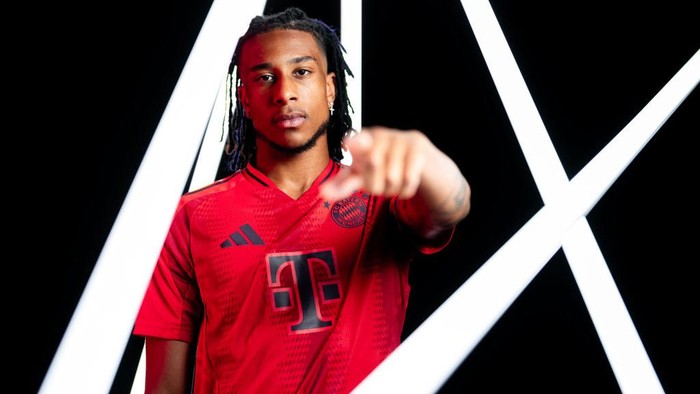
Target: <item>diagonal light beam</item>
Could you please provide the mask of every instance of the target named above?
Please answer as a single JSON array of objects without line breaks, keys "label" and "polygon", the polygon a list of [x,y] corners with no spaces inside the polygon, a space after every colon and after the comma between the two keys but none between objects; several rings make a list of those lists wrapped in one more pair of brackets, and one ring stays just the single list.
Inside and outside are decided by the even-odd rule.
[{"label": "diagonal light beam", "polygon": [[39,394],[86,393],[108,393],[132,330],[133,324],[178,201],[188,177],[220,84],[220,76],[224,74],[236,43],[229,38],[241,35],[248,22],[264,5],[262,1],[243,3],[221,0],[213,3],[162,117],[79,302],[40,388]]},{"label": "diagonal light beam", "polygon": [[[622,392],[664,392],[610,272],[586,218],[582,216],[564,238],[562,246],[575,278]],[[471,1],[463,0],[462,4],[522,149],[545,204],[552,202],[566,186],[568,179],[518,67],[491,7],[486,0]]]},{"label": "diagonal light beam", "polygon": [[354,390],[355,394],[385,392],[436,393],[444,383],[541,269],[560,247],[570,229],[587,214],[668,118],[700,81],[700,51],[693,56],[627,126],[592,159],[559,193],[556,199],[549,202],[539,211],[432,314]]},{"label": "diagonal light beam", "polygon": [[[209,184],[215,181],[224,147],[226,142],[225,128],[224,123],[228,119],[227,114],[227,107],[228,103],[227,90],[228,77],[225,75],[217,93],[214,105],[206,127],[199,151],[192,172],[192,177],[188,187],[188,191],[196,190]],[[146,371],[145,342],[141,348],[137,367],[134,374],[130,394],[141,394],[144,392]]]}]

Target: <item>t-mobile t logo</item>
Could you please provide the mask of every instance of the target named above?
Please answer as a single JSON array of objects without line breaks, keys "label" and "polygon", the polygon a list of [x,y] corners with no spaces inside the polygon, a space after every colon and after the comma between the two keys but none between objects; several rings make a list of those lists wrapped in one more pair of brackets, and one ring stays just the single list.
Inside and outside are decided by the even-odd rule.
[{"label": "t-mobile t logo", "polygon": [[[270,284],[273,294],[273,301],[275,308],[284,309],[292,307],[292,297],[296,296],[301,314],[301,319],[298,323],[291,326],[291,331],[316,330],[332,326],[332,320],[323,319],[320,313],[320,306],[327,302],[340,299],[340,294],[335,263],[332,251],[328,250],[321,250],[312,252],[289,254],[274,254],[267,257]],[[289,266],[293,283],[281,283],[281,274],[285,266]],[[319,268],[319,264],[327,270],[329,280],[317,278],[312,267]]]}]

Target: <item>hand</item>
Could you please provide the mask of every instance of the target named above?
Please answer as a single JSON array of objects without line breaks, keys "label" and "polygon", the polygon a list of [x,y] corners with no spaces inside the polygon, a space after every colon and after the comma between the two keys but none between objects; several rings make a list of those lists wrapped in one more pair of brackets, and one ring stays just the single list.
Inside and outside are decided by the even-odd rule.
[{"label": "hand", "polygon": [[393,196],[397,195],[401,198],[409,198],[414,196],[420,185],[424,168],[429,159],[437,150],[424,134],[416,130],[405,131],[380,127],[363,128],[362,131],[345,140],[345,144],[352,156],[352,164],[335,177],[322,185],[320,192],[324,198],[333,200],[343,198],[348,196],[358,189],[362,189],[372,194],[379,195]]}]

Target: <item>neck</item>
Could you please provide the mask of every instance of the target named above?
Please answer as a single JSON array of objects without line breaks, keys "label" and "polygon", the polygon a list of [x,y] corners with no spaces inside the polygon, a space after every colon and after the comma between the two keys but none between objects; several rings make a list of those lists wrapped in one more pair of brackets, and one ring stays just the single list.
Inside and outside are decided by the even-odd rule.
[{"label": "neck", "polygon": [[314,148],[297,154],[290,154],[281,152],[264,143],[258,143],[255,166],[271,180],[281,190],[291,197],[296,199],[309,189],[318,176],[327,165],[330,158],[326,138],[320,138]]}]

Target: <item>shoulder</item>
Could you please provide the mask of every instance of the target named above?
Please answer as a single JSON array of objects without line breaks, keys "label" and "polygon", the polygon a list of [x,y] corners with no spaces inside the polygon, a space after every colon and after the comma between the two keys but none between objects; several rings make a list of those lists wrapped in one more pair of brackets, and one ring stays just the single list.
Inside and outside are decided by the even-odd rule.
[{"label": "shoulder", "polygon": [[185,193],[181,196],[178,207],[178,211],[185,207],[194,207],[206,201],[223,197],[225,195],[232,190],[244,180],[244,178],[240,170],[232,174],[203,187]]}]

